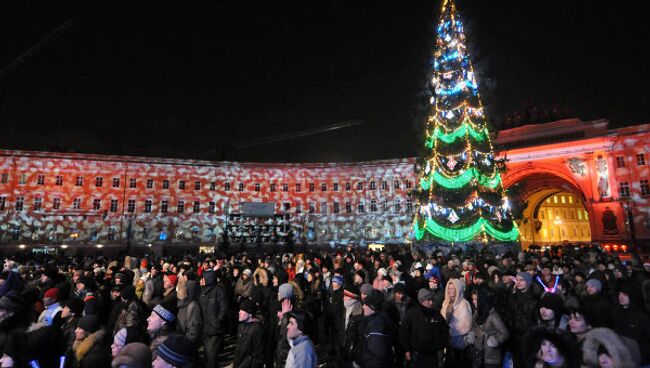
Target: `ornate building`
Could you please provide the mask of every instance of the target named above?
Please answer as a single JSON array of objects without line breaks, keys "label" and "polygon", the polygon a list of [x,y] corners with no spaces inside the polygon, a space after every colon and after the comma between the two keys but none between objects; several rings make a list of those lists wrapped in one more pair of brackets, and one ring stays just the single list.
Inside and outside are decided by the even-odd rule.
[{"label": "ornate building", "polygon": [[[134,245],[215,245],[227,234],[230,241],[282,242],[292,235],[295,243],[405,242],[411,239],[414,210],[409,194],[416,182],[412,158],[351,163],[289,164],[268,164],[198,161],[139,157],[16,151],[0,150],[0,246],[6,250],[21,245],[123,245],[128,242]],[[546,124],[532,125],[500,131],[493,141],[501,156],[509,160],[503,178],[504,188],[518,183],[520,197],[529,204],[523,215],[528,220],[519,224],[523,245],[593,240],[604,242],[645,245],[650,243],[650,159],[647,152],[650,145],[650,124],[609,130],[606,121],[563,120]],[[271,204],[273,213],[262,217],[248,216],[242,205],[251,202]]]}]

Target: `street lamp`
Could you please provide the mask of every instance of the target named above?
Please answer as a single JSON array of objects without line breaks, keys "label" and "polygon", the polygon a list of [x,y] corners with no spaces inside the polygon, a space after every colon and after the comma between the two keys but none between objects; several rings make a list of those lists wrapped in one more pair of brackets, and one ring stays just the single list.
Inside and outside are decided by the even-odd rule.
[{"label": "street lamp", "polygon": [[556,226],[558,233],[558,242],[561,243],[561,233],[560,226],[562,223],[562,221],[558,215],[556,215],[554,222],[554,223]]}]

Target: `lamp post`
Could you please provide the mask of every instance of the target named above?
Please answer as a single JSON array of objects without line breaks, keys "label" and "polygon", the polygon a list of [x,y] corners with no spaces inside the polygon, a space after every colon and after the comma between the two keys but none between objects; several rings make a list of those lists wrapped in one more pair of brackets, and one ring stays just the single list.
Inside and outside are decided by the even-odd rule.
[{"label": "lamp post", "polygon": [[556,225],[558,232],[558,243],[561,243],[561,233],[560,226],[562,223],[562,221],[559,216],[556,216],[554,222],[555,226]]}]

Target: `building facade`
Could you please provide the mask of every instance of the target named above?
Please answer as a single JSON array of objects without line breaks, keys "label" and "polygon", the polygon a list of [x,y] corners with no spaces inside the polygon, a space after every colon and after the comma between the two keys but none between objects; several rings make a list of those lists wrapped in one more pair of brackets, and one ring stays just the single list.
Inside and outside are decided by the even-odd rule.
[{"label": "building facade", "polygon": [[[44,245],[77,244],[81,246],[137,244],[217,244],[223,240],[251,242],[283,242],[292,237],[296,243],[410,242],[414,207],[409,193],[417,183],[413,158],[349,163],[270,164],[200,161],[153,158],[2,150],[0,154],[0,246],[10,249],[21,244]],[[650,124],[609,130],[607,121],[562,120],[557,122],[521,127],[500,131],[493,141],[501,156],[507,158],[507,170],[503,175],[504,188],[517,184],[520,199],[529,203],[520,226],[523,245],[584,241],[594,241],[646,245],[650,242]],[[274,216],[249,216],[243,209],[245,203],[265,203],[273,207]]]}]

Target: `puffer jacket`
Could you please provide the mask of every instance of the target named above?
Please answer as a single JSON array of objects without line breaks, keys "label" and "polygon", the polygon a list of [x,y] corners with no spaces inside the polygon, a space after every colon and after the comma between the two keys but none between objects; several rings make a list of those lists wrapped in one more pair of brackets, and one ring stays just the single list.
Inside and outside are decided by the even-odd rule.
[{"label": "puffer jacket", "polygon": [[395,332],[391,321],[387,314],[380,312],[366,317],[366,324],[363,333],[362,356],[362,362],[361,366],[365,368],[378,368],[385,367],[387,368],[395,366],[393,343],[393,336]]}]

